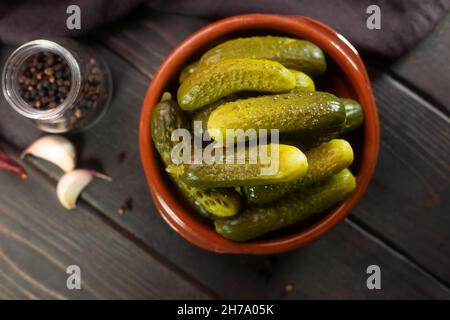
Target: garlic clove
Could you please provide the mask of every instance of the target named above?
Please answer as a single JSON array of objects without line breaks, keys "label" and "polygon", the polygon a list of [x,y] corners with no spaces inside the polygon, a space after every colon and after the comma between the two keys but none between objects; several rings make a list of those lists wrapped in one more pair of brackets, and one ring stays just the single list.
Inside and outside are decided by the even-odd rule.
[{"label": "garlic clove", "polygon": [[60,202],[66,209],[74,209],[76,206],[76,202],[79,195],[84,189],[91,182],[94,177],[97,177],[108,181],[112,181],[111,177],[105,175],[92,170],[78,169],[67,173],[61,177],[58,183],[57,188],[57,195]]},{"label": "garlic clove", "polygon": [[44,159],[56,165],[61,168],[64,172],[68,172],[72,171],[75,167],[76,161],[76,151],[74,145],[66,138],[62,136],[56,135],[47,135],[40,138],[35,141],[22,153],[21,158],[25,158],[29,154],[36,157]]}]

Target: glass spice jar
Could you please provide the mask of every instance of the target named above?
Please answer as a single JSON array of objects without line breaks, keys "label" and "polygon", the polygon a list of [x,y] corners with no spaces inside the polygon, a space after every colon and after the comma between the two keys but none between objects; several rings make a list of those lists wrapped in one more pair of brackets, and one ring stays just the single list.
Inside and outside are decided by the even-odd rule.
[{"label": "glass spice jar", "polygon": [[14,51],[8,59],[5,65],[2,76],[2,88],[4,96],[13,109],[25,117],[31,119],[39,129],[52,133],[74,132],[89,128],[104,115],[108,108],[111,100],[113,88],[111,74],[103,60],[90,49],[71,39],[59,39],[55,40],[35,40],[24,44]]}]

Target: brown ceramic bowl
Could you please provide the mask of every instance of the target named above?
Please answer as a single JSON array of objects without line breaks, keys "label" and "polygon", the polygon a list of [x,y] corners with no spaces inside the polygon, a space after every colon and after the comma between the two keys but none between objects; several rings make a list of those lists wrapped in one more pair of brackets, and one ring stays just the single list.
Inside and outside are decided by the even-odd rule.
[{"label": "brown ceramic bowl", "polygon": [[[324,234],[349,214],[352,209],[361,198],[367,187],[374,171],[379,147],[379,125],[376,107],[365,67],[356,50],[346,39],[332,29],[319,22],[307,17],[263,14],[250,14],[230,17],[210,24],[196,32],[176,47],[163,63],[155,74],[147,92],[142,108],[139,131],[141,158],[153,199],[161,215],[172,228],[187,240],[200,247],[214,252],[242,254],[268,254],[282,252],[299,247]],[[347,199],[333,208],[309,220],[249,242],[239,243],[228,241],[215,232],[213,227],[198,216],[184,201],[167,177],[151,138],[150,118],[152,109],[166,90],[176,93],[178,75],[184,65],[195,60],[208,49],[225,40],[241,36],[264,35],[281,34],[311,41],[323,49],[326,54],[329,67],[327,73],[319,83],[321,87],[341,97],[350,97],[360,102],[364,111],[365,120],[364,125],[349,137],[355,151],[355,160],[351,170],[357,178],[357,187]]]}]

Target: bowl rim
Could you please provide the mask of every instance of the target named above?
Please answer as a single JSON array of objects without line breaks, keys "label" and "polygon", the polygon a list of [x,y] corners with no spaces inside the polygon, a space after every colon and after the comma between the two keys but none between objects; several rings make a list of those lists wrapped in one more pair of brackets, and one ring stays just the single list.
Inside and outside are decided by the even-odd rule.
[{"label": "bowl rim", "polygon": [[[178,45],[163,62],[154,75],[146,93],[142,106],[139,127],[139,140],[141,160],[152,197],[159,212],[166,222],[178,233],[188,241],[206,250],[221,253],[248,254],[272,254],[291,250],[306,244],[325,233],[346,217],[363,195],[374,173],[379,147],[379,119],[367,71],[356,49],[341,35],[321,22],[305,16],[291,16],[272,14],[259,14],[255,13],[233,16],[208,24],[192,34]],[[344,200],[319,221],[308,227],[293,234],[281,235],[277,238],[257,240],[240,243],[227,240],[215,232],[211,227],[207,226],[191,213],[175,198],[159,165],[158,156],[151,139],[150,114],[167,85],[174,77],[173,70],[180,70],[200,46],[205,45],[212,39],[219,38],[233,32],[247,29],[270,29],[288,33],[310,40],[323,49],[347,75],[363,108],[365,120],[364,125],[364,147],[361,154],[361,164],[358,172],[356,189]]]}]

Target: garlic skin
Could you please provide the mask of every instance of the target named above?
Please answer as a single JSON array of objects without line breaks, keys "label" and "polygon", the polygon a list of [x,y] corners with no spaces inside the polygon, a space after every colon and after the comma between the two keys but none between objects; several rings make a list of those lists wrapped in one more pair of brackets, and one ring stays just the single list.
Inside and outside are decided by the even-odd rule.
[{"label": "garlic skin", "polygon": [[35,141],[22,153],[21,158],[25,158],[29,154],[35,157],[41,158],[46,160],[56,165],[61,168],[64,172],[68,172],[72,171],[75,167],[76,163],[76,151],[74,146],[69,140],[62,136],[56,135],[47,135],[40,138]]},{"label": "garlic skin", "polygon": [[97,177],[108,181],[112,181],[111,177],[105,175],[92,170],[78,169],[73,171],[69,172],[62,176],[58,182],[57,187],[57,195],[60,202],[65,208],[69,210],[75,208],[77,199],[80,193],[87,187],[94,177]]}]

